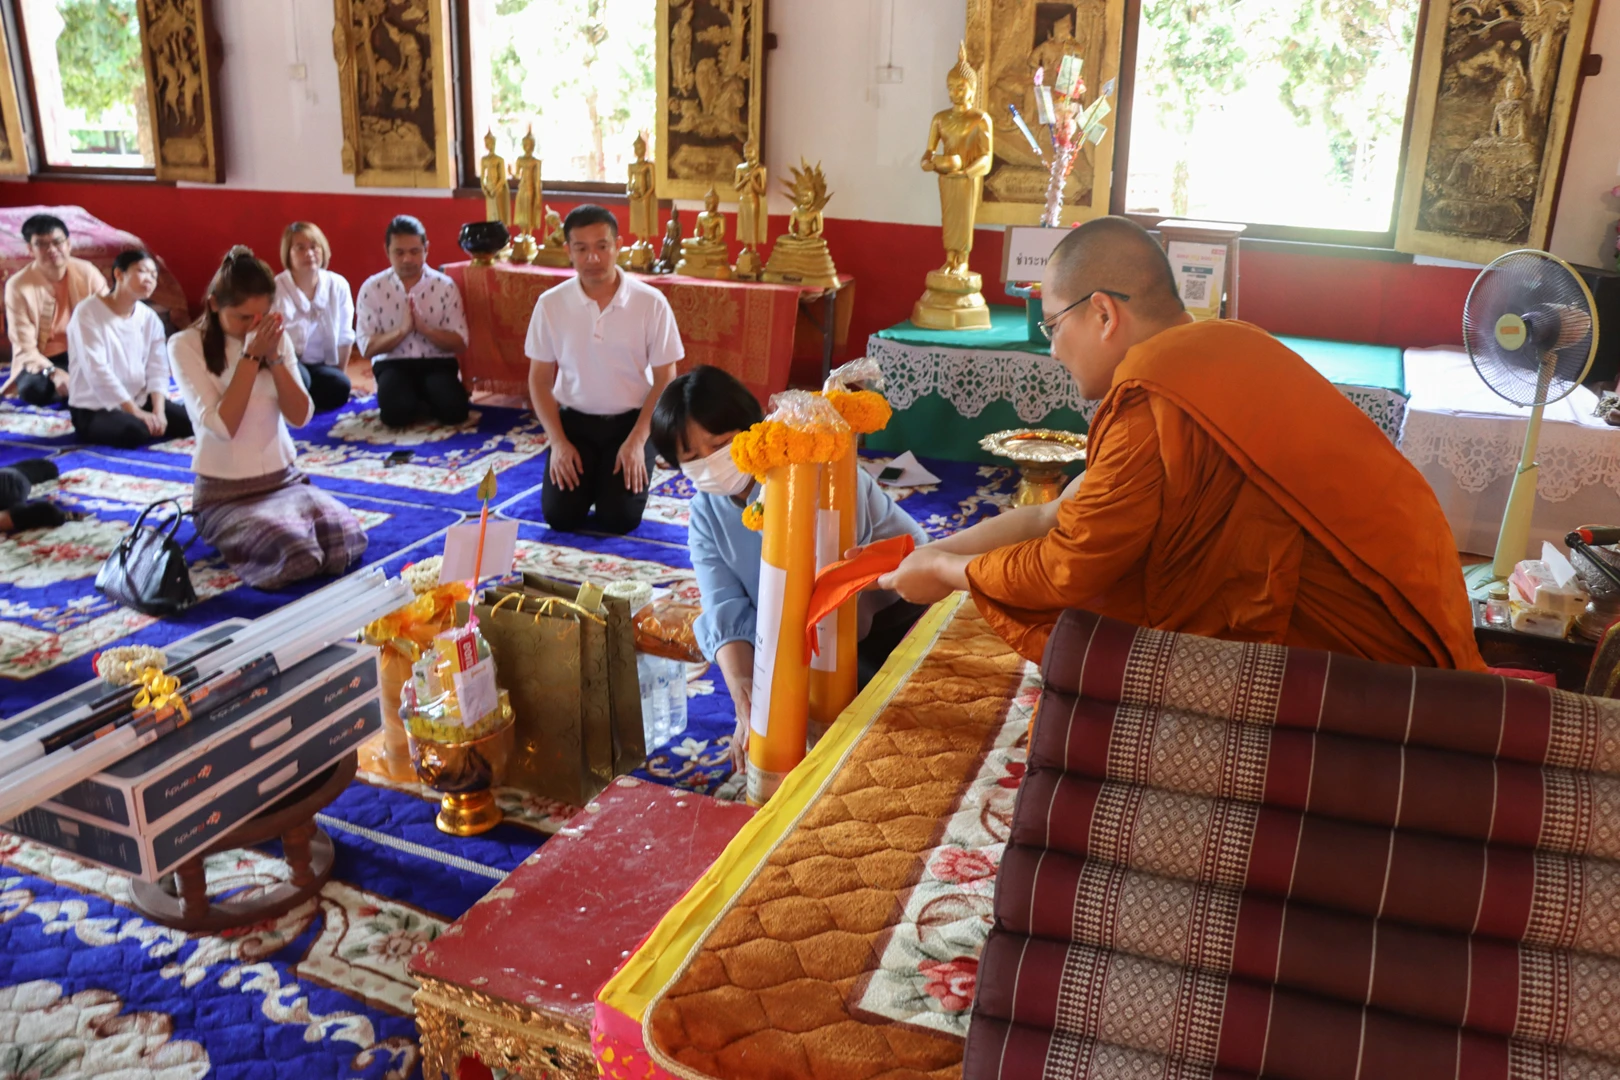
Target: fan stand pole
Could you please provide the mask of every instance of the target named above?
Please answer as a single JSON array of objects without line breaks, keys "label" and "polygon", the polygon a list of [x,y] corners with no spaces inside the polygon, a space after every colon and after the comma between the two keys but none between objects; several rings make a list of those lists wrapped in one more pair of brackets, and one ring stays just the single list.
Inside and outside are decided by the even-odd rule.
[{"label": "fan stand pole", "polygon": [[1494,578],[1504,580],[1511,575],[1516,563],[1527,556],[1536,492],[1538,465],[1535,459],[1538,447],[1543,406],[1539,404],[1533,407],[1529,420],[1524,447],[1505,510],[1492,568]]}]

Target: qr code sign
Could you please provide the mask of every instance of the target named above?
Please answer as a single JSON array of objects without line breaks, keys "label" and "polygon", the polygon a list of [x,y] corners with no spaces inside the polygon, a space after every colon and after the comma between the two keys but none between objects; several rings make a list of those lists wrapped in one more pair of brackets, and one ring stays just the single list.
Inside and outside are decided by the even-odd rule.
[{"label": "qr code sign", "polygon": [[1208,304],[1209,278],[1201,275],[1190,275],[1183,279],[1182,292],[1184,302],[1202,304]]}]

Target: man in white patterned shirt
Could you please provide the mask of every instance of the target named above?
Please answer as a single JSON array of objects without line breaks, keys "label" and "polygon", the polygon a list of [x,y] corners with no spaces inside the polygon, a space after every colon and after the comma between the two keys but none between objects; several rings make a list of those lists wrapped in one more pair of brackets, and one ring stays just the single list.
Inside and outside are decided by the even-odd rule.
[{"label": "man in white patterned shirt", "polygon": [[381,423],[390,428],[402,428],[428,417],[451,427],[467,420],[469,395],[462,383],[456,356],[467,348],[468,329],[460,293],[452,279],[426,264],[428,243],[422,223],[414,217],[400,214],[390,221],[385,240],[391,268],[367,278],[356,297],[358,346],[373,365]]}]

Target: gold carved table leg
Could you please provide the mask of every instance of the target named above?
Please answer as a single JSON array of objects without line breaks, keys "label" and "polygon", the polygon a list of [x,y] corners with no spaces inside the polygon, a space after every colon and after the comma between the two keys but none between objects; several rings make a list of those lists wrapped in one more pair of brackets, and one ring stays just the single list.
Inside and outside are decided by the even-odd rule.
[{"label": "gold carved table leg", "polygon": [[525,1080],[593,1080],[601,1075],[589,1042],[589,1032],[525,1007],[438,979],[422,977],[420,989],[412,996],[423,1059],[423,1080],[457,1080],[461,1059],[472,1056],[488,1067]]}]

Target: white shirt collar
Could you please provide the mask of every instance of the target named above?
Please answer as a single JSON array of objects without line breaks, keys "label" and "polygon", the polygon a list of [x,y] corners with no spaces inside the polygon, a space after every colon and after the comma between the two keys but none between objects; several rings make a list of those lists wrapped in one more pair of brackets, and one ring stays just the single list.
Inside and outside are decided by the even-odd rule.
[{"label": "white shirt collar", "polygon": [[[615,291],[606,308],[599,309],[604,312],[609,308],[622,307],[628,302],[628,296],[631,286],[631,280],[623,268],[615,267],[617,275],[617,283]],[[590,306],[593,311],[597,309],[597,303],[584,289],[581,279],[576,272],[573,282],[581,304]]]}]

